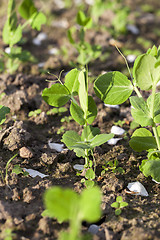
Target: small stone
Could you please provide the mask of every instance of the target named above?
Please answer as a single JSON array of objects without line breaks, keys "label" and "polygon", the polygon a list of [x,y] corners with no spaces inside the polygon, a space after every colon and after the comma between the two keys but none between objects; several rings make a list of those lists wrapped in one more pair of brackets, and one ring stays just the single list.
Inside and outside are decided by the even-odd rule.
[{"label": "small stone", "polygon": [[25,158],[32,158],[33,156],[33,154],[31,150],[26,147],[22,147],[21,149],[20,147],[19,154],[20,152],[20,157]]},{"label": "small stone", "polygon": [[93,224],[91,225],[90,226],[88,229],[88,233],[89,232],[92,234],[97,234],[97,233],[99,230],[99,226],[95,224]]}]

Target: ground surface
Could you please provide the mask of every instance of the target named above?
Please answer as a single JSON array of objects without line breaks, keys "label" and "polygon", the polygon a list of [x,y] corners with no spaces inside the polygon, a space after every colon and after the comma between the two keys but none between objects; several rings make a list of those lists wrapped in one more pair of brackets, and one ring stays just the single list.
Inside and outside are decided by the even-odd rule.
[{"label": "ground surface", "polygon": [[[45,190],[51,186],[56,185],[73,188],[79,193],[85,187],[80,183],[81,177],[76,176],[76,173],[72,166],[76,163],[83,164],[83,159],[78,159],[72,151],[63,151],[59,153],[49,148],[48,144],[48,140],[52,139],[52,142],[61,143],[61,134],[57,134],[58,129],[63,125],[65,130],[71,130],[81,131],[80,127],[73,121],[61,123],[61,118],[69,115],[69,111],[62,114],[47,115],[46,113],[51,108],[42,100],[41,93],[44,88],[53,84],[44,80],[46,79],[55,80],[54,76],[44,73],[40,73],[38,66],[36,65],[26,65],[19,69],[19,73],[11,75],[6,73],[0,75],[0,93],[4,92],[7,94],[0,100],[0,104],[10,107],[11,112],[2,128],[0,135],[1,142],[0,155],[0,167],[3,175],[5,176],[5,167],[8,160],[21,149],[20,154],[17,155],[9,166],[8,172],[7,185],[0,178],[0,227],[1,235],[0,239],[4,239],[4,230],[9,228],[13,230],[14,235],[13,239],[22,240],[57,239],[60,230],[67,228],[67,224],[58,224],[56,220],[40,216],[44,209],[43,200],[43,194]],[[102,208],[103,213],[101,220],[97,223],[100,227],[99,231],[92,239],[123,240],[139,240],[160,239],[160,185],[156,184],[149,178],[145,178],[139,170],[139,166],[142,160],[145,159],[146,153],[137,154],[129,146],[128,141],[132,132],[129,127],[132,120],[130,113],[129,101],[120,106],[119,110],[106,107],[99,99],[95,98],[98,108],[98,116],[94,122],[94,126],[98,126],[102,133],[109,133],[112,125],[119,120],[124,121],[123,127],[126,131],[125,138],[118,142],[114,147],[107,144],[107,143],[95,149],[95,157],[97,162],[96,181],[103,191]],[[59,9],[51,2],[47,1],[52,13],[55,17],[49,26],[43,27],[43,31],[47,33],[48,38],[43,42],[41,46],[34,46],[31,41],[36,34],[35,30],[25,34],[29,41],[23,47],[29,50],[38,58],[40,62],[45,62],[44,70],[48,69],[57,76],[60,72],[63,69],[62,80],[66,71],[70,70],[69,61],[76,59],[74,56],[74,51],[66,39],[66,28],[56,27],[58,21],[63,20],[67,22],[67,28],[72,25],[76,13],[75,8],[67,9]],[[135,35],[130,32],[126,35],[122,35],[118,37],[118,41],[125,47],[133,50],[137,49],[144,53],[146,49],[144,39],[148,40],[150,45],[156,44],[158,46],[160,43],[158,34],[156,30],[160,23],[160,17],[156,14],[156,10],[160,7],[159,1],[145,1],[152,4],[153,9],[148,12],[141,11],[142,1],[128,1],[124,2],[133,9],[130,17],[140,31],[139,36]],[[101,45],[104,53],[110,53],[105,60],[99,59],[89,65],[90,76],[94,79],[103,71],[116,70],[121,70],[125,71],[126,68],[121,58],[115,48],[109,45],[109,41],[112,37],[109,32],[101,29],[89,31],[88,38]],[[126,193],[128,182],[140,181],[146,188],[149,194],[148,197],[135,196]],[[39,171],[50,176],[44,178],[25,176],[21,174],[17,175],[12,173],[12,169],[17,163],[23,168],[30,168]],[[106,160],[119,160],[119,165],[126,171],[122,174],[109,171],[101,178],[98,178]],[[128,202],[128,207],[124,209],[119,217],[115,216],[114,209],[110,206],[120,194],[124,201]],[[55,48],[59,49],[64,45],[69,51],[69,58],[62,53],[59,55],[48,55],[49,48]],[[104,12],[100,20],[101,23],[109,25],[110,17],[109,12]],[[41,114],[35,117],[28,117],[28,112],[41,108]],[[2,29],[5,18],[1,13],[0,29]],[[142,43],[135,43],[138,36],[144,37]],[[92,89],[93,83],[90,83],[90,92],[94,97],[95,95]],[[84,223],[83,230],[86,233],[89,225]],[[0,40],[0,47],[4,49],[5,45]]]}]

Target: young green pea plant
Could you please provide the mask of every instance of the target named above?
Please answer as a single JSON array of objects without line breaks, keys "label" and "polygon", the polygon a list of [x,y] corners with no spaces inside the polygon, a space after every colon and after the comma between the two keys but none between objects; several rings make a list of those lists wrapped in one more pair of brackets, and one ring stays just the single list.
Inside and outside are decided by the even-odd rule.
[{"label": "young green pea plant", "polygon": [[[122,73],[117,71],[109,72],[97,78],[95,82],[94,88],[97,96],[107,104],[112,104],[114,105],[124,103],[129,97],[131,105],[131,113],[134,119],[141,127],[135,130],[133,134],[129,143],[133,150],[140,152],[144,150],[148,151],[148,159],[142,161],[142,164],[140,165],[140,169],[146,177],[151,176],[155,181],[160,182],[160,126],[157,125],[160,123],[160,94],[157,90],[157,84],[160,80],[160,47],[153,46],[151,50],[150,48],[146,53],[141,55],[137,57],[134,63],[133,70],[133,78],[131,74],[131,81]],[[141,94],[140,90],[144,91],[148,91],[149,97],[145,100]],[[138,96],[131,96],[133,90]],[[152,128],[152,132],[145,128],[148,126]],[[129,72],[130,72],[128,65],[126,60],[126,62]]]},{"label": "young green pea plant", "polygon": [[70,112],[72,117],[78,124],[83,126],[83,130],[81,136],[75,131],[70,130],[64,133],[61,141],[66,145],[69,150],[74,150],[77,156],[78,157],[82,157],[85,159],[85,163],[84,167],[86,172],[85,175],[86,177],[85,184],[88,188],[94,185],[94,183],[96,163],[93,152],[95,147],[100,145],[106,142],[114,136],[114,134],[100,134],[99,128],[91,126],[97,115],[97,109],[96,104],[92,96],[89,96],[88,91],[88,73],[86,69],[81,70],[81,71],[75,68],[70,71],[65,77],[64,85],[59,78],[59,83],[55,83],[49,88],[44,89],[42,95],[42,99],[50,105],[56,107],[60,107],[64,105],[70,100]]},{"label": "young green pea plant", "polygon": [[33,111],[31,111],[29,112],[28,117],[36,117],[37,116],[42,112],[41,109],[37,109]]},{"label": "young green pea plant", "polygon": [[[31,0],[23,0],[19,6],[19,7],[15,4],[17,4],[15,0],[9,0],[8,4],[7,19],[4,26],[2,35],[4,43],[9,45],[9,52],[1,51],[1,56],[2,54],[3,58],[0,65],[1,69],[0,70],[3,71],[5,67],[10,73],[11,73],[15,72],[18,68],[21,63],[24,62],[31,61],[35,61],[34,57],[32,56],[30,52],[24,50],[23,51],[21,47],[16,46],[17,43],[21,41],[23,32],[23,29],[28,25],[30,25],[32,29],[35,29],[39,31],[41,29],[41,25],[45,23],[46,22],[46,18],[44,14],[42,12],[38,12],[38,11],[34,5],[34,2]],[[17,15],[17,8],[20,15],[25,21],[23,25],[22,24],[18,24]]]},{"label": "young green pea plant", "polygon": [[[69,223],[69,232],[61,232],[58,239],[61,240],[81,240],[85,238],[81,234],[81,227],[82,221],[86,221],[90,223],[95,222],[99,220],[101,216],[101,206],[100,208],[101,200],[101,193],[99,188],[95,187],[88,189],[84,189],[80,195],[70,189],[64,189],[60,187],[56,186],[49,189],[45,191],[44,197],[44,201],[45,209],[41,216],[48,216],[53,218],[57,218],[60,223],[68,221]],[[86,238],[89,239],[91,238]]]},{"label": "young green pea plant", "polygon": [[[81,11],[80,10],[77,14],[76,20],[77,24],[81,27],[78,29],[77,30],[75,26],[71,27],[68,31],[68,38],[71,44],[74,46],[78,53],[79,54],[77,60],[78,65],[83,68],[86,65],[91,61],[95,60],[96,59],[100,56],[101,52],[101,47],[98,45],[92,45],[88,42],[85,41],[85,38],[86,30],[92,27],[92,21],[91,17],[86,17],[84,13]],[[78,36],[79,41],[78,43],[75,39],[74,41],[74,33],[76,32]],[[72,65],[76,65],[74,64],[72,63]]]},{"label": "young green pea plant", "polygon": [[122,212],[122,210],[121,209],[129,205],[128,204],[128,203],[123,201],[123,198],[121,196],[117,196],[119,197],[116,197],[116,201],[115,202],[111,204],[111,207],[115,208],[115,215],[117,215],[117,216],[121,214]]}]

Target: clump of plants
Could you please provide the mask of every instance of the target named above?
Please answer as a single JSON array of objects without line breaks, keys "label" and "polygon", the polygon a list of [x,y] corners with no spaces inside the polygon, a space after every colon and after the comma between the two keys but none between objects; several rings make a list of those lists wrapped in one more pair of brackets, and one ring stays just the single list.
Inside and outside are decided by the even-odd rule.
[{"label": "clump of plants", "polygon": [[[35,6],[33,1],[31,0],[23,0],[19,6],[17,6],[17,2],[14,0],[9,0],[8,5],[7,15],[7,19],[3,28],[2,36],[3,38],[4,43],[8,45],[9,47],[9,51],[7,52],[1,50],[1,53],[0,51],[2,57],[0,61],[0,71],[4,71],[6,68],[9,73],[12,73],[16,71],[22,62],[35,61],[34,57],[33,57],[29,51],[23,50],[21,46],[17,46],[17,45],[22,39],[23,32],[24,28],[28,25],[33,29],[35,29],[39,31],[41,29],[41,25],[45,23],[46,19],[45,15],[41,12],[39,12]],[[26,21],[22,24],[18,23],[17,17],[19,12],[20,16]]]},{"label": "clump of plants", "polygon": [[[76,22],[79,26],[79,28],[78,28],[75,26],[71,27],[68,31],[68,38],[70,42],[78,52],[77,62],[80,67],[84,67],[86,65],[90,62],[96,59],[100,56],[101,52],[101,46],[97,45],[93,45],[86,41],[85,38],[86,33],[87,29],[93,28],[92,27],[92,18],[90,17],[86,17],[84,13],[85,12],[80,11],[77,13]],[[71,64],[75,66],[75,64],[73,63]]]},{"label": "clump of plants", "polygon": [[[105,103],[114,105],[121,104],[129,98],[131,105],[131,113],[134,119],[141,127],[135,130],[133,134],[129,143],[133,150],[140,152],[144,151],[144,150],[148,152],[147,159],[142,161],[142,164],[140,165],[140,169],[146,177],[151,176],[155,181],[160,182],[160,125],[159,127],[160,119],[160,94],[158,91],[157,84],[160,80],[160,47],[153,46],[152,49],[148,49],[146,53],[141,55],[137,57],[134,63],[133,70],[133,77],[130,72],[131,80],[130,80],[122,73],[117,71],[109,72],[98,77],[94,85],[95,92],[98,97]],[[143,98],[142,92],[147,92]],[[133,92],[138,96],[131,96]],[[148,96],[146,99],[146,94]]]},{"label": "clump of plants", "polygon": [[83,157],[85,160],[84,170],[85,172],[85,184],[88,188],[94,185],[95,172],[96,166],[96,161],[93,152],[95,147],[100,145],[106,142],[114,136],[114,134],[100,134],[100,129],[91,125],[95,119],[97,115],[97,109],[96,104],[92,96],[89,95],[88,90],[88,71],[85,69],[81,70],[81,71],[75,68],[70,71],[65,77],[64,83],[62,83],[60,79],[58,79],[59,83],[55,83],[49,88],[43,90],[42,96],[45,102],[52,106],[57,107],[61,107],[70,101],[70,113],[73,119],[81,126],[83,126],[83,130],[80,136],[76,131],[68,131],[63,134],[61,141],[66,145],[68,149],[72,150],[76,153],[77,157]]},{"label": "clump of plants", "polygon": [[62,231],[59,236],[58,240],[74,240],[91,239],[90,236],[81,236],[81,227],[82,221],[86,221],[90,223],[95,222],[99,220],[101,216],[101,206],[100,208],[101,200],[101,193],[99,188],[95,187],[88,189],[83,190],[80,195],[70,189],[64,189],[60,187],[56,186],[49,189],[45,192],[44,197],[45,211],[41,214],[44,216],[48,216],[53,218],[57,218],[60,223],[68,221],[69,223],[69,232]]},{"label": "clump of plants", "polygon": [[115,215],[117,215],[117,216],[121,214],[122,212],[122,208],[129,206],[128,205],[128,203],[124,201],[123,200],[122,196],[117,196],[116,199],[116,201],[111,204],[111,207],[115,208]]}]

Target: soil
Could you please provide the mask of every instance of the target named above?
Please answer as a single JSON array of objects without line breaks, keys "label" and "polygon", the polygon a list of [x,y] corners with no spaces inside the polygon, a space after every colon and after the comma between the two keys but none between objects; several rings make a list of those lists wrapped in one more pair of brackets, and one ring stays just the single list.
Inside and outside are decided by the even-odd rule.
[{"label": "soil", "polygon": [[[45,10],[49,8],[52,16],[50,25],[43,26],[43,31],[47,34],[48,38],[42,42],[42,46],[34,46],[31,41],[38,33],[32,30],[25,33],[27,40],[23,47],[28,50],[41,62],[45,62],[43,69],[39,69],[37,64],[26,64],[20,67],[15,74],[0,73],[0,93],[6,93],[0,100],[0,104],[7,106],[12,110],[0,132],[0,168],[4,177],[7,162],[14,154],[19,153],[9,165],[7,178],[5,183],[0,177],[0,239],[5,239],[4,233],[7,228],[12,229],[13,239],[22,240],[57,239],[60,231],[68,228],[67,223],[59,224],[56,220],[40,216],[44,209],[43,198],[44,191],[51,186],[58,185],[64,187],[70,187],[79,193],[85,188],[81,183],[81,177],[76,175],[73,164],[83,164],[85,160],[77,158],[74,152],[65,149],[61,153],[49,148],[48,142],[51,138],[52,142],[61,143],[62,134],[56,134],[62,125],[65,130],[74,130],[81,132],[79,125],[73,121],[61,123],[61,119],[69,115],[69,111],[59,114],[47,115],[47,111],[51,109],[43,100],[41,96],[43,89],[53,84],[54,76],[46,73],[49,71],[58,76],[61,70],[64,70],[61,77],[63,81],[66,72],[72,69],[68,62],[77,58],[73,48],[68,42],[66,36],[67,28],[73,24],[76,13],[76,8],[61,9],[50,1],[46,1]],[[109,133],[112,126],[119,120],[124,121],[123,127],[126,131],[122,140],[112,147],[106,143],[96,148],[94,154],[97,162],[96,177],[96,182],[101,188],[103,194],[102,205],[102,216],[99,222],[95,223],[99,226],[99,231],[91,237],[95,240],[156,240],[160,239],[160,185],[153,182],[151,178],[147,178],[138,170],[142,160],[146,158],[146,153],[136,153],[130,147],[128,142],[133,131],[129,128],[132,120],[130,113],[130,106],[128,101],[121,105],[119,110],[106,107],[95,95],[93,91],[93,81],[90,81],[90,92],[95,98],[98,109],[98,115],[93,125],[99,127],[102,133]],[[116,40],[125,48],[145,52],[147,48],[142,44],[135,43],[139,36],[158,46],[160,42],[158,34],[155,30],[160,25],[160,18],[157,12],[160,2],[155,0],[145,2],[152,5],[150,12],[142,12],[143,1],[137,0],[133,2],[128,0],[123,3],[131,8],[130,18],[138,28],[140,32],[138,36],[130,32],[124,35],[120,35]],[[105,71],[119,70],[124,72],[126,68],[123,60],[114,47],[109,44],[112,37],[109,32],[99,28],[88,31],[87,39],[102,46],[103,54],[108,52],[107,59],[99,59],[89,64],[89,76],[95,80],[98,75]],[[149,193],[148,197],[137,196],[125,193],[129,182],[140,181]],[[123,174],[107,171],[104,176],[100,177],[101,170],[106,161],[116,159],[120,162],[118,166],[126,170]],[[49,176],[44,178],[27,176],[23,174],[16,175],[11,171],[17,163],[21,168],[34,169]],[[122,196],[124,201],[128,202],[128,207],[124,208],[120,216],[116,216],[111,205],[115,200],[117,196]],[[110,28],[112,15],[107,9],[99,20],[99,26],[106,23]],[[62,53],[58,55],[49,55],[48,50],[53,47],[60,50],[62,46],[68,49],[68,57]],[[38,116],[28,117],[29,112],[41,108],[41,112]],[[0,11],[0,29],[2,29],[6,17]],[[83,223],[82,229],[85,234],[89,227],[89,223]],[[5,46],[1,38],[0,46],[3,50]],[[66,27],[57,25],[66,21]],[[6,7],[3,0],[1,6]]]}]

